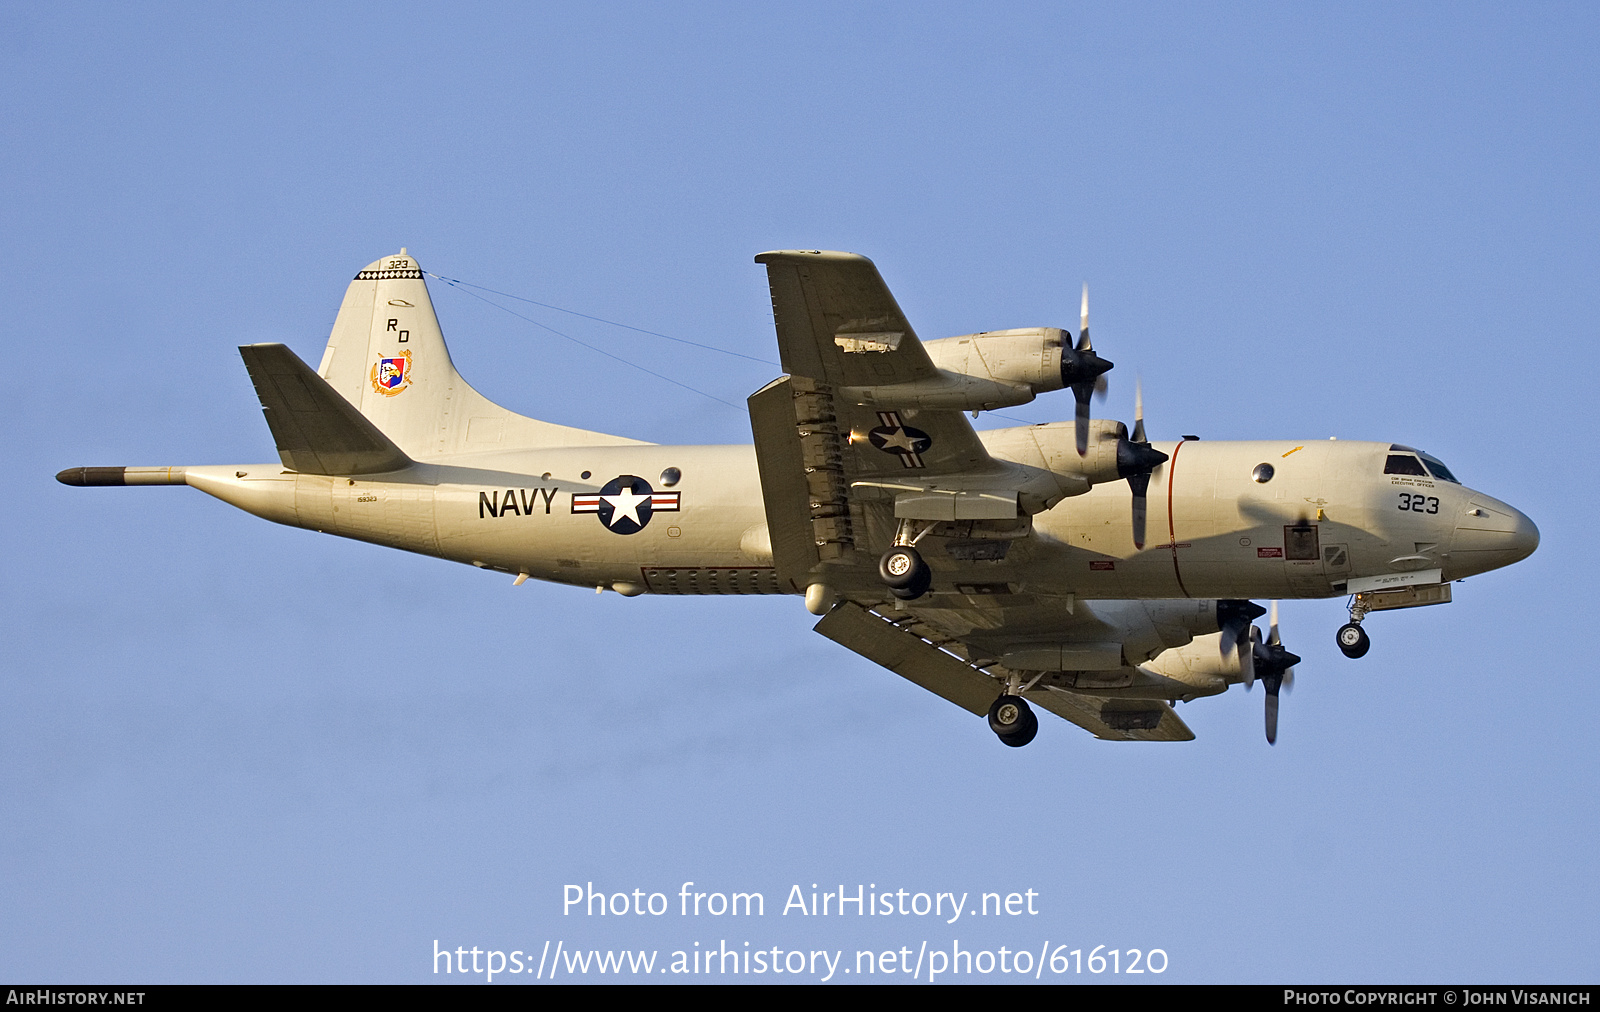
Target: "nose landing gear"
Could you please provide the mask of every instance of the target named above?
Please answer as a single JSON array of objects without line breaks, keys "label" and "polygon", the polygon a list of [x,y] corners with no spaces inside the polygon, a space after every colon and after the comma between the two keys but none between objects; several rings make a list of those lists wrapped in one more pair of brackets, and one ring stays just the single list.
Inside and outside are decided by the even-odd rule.
[{"label": "nose landing gear", "polygon": [[1344,625],[1337,631],[1336,636],[1338,646],[1345,656],[1353,659],[1363,657],[1370,648],[1370,639],[1359,624],[1352,622]]},{"label": "nose landing gear", "polygon": [[1336,634],[1336,639],[1339,647],[1346,657],[1354,659],[1364,656],[1370,648],[1370,640],[1360,624],[1369,610],[1367,603],[1360,593],[1353,597],[1350,607],[1350,622],[1340,627]]}]

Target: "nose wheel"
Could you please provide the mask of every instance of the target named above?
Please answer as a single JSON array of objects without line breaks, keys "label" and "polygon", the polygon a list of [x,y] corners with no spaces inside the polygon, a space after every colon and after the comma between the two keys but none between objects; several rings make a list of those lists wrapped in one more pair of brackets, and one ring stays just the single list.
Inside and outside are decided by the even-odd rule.
[{"label": "nose wheel", "polygon": [[1370,639],[1360,625],[1355,622],[1344,624],[1337,632],[1336,637],[1339,648],[1346,656],[1353,659],[1363,657],[1370,648]]},{"label": "nose wheel", "polygon": [[1361,622],[1370,609],[1364,594],[1355,594],[1350,603],[1350,621],[1339,629],[1336,634],[1336,641],[1342,653],[1348,658],[1355,659],[1364,656],[1370,648],[1370,639],[1361,627]]},{"label": "nose wheel", "polygon": [[988,721],[990,727],[1004,744],[1011,747],[1022,747],[1033,740],[1038,730],[1038,719],[1026,701],[1019,696],[1004,694],[996,699],[989,710]]}]

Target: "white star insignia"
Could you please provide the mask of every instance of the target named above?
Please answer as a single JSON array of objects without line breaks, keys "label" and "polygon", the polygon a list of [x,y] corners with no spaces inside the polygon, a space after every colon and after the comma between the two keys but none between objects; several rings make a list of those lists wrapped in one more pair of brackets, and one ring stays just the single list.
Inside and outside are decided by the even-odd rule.
[{"label": "white star insignia", "polygon": [[891,434],[883,436],[883,443],[884,449],[902,449],[909,453],[916,452],[914,441],[905,428],[899,427]]},{"label": "white star insignia", "polygon": [[614,527],[619,520],[625,518],[630,520],[637,526],[644,526],[638,514],[638,508],[641,503],[647,502],[651,499],[651,495],[635,494],[630,485],[615,495],[602,495],[602,499],[612,505],[614,510],[610,526]]}]

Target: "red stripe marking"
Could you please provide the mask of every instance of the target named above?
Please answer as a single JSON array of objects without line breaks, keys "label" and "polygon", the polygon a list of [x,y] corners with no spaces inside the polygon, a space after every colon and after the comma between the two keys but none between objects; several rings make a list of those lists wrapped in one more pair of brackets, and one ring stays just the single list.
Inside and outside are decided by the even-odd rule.
[{"label": "red stripe marking", "polygon": [[1175,575],[1179,588],[1187,599],[1192,597],[1184,585],[1179,566],[1178,550],[1179,545],[1175,535],[1175,520],[1173,512],[1173,487],[1176,460],[1179,452],[1188,440],[1183,440],[1176,445],[1167,466],[1167,498],[1169,529],[1169,547],[1171,551]]}]

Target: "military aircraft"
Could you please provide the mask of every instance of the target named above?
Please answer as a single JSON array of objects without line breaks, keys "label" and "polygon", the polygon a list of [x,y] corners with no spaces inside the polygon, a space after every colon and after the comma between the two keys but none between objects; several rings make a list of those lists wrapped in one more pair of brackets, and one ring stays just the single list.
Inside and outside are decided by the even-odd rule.
[{"label": "military aircraft", "polygon": [[[1092,348],[1085,291],[1079,335],[1043,326],[920,341],[870,259],[836,251],[776,251],[755,257],[767,270],[784,375],[748,397],[753,446],[666,446],[539,421],[495,405],[466,384],[452,365],[419,263],[404,250],[364,267],[350,284],[317,370],[280,343],[240,347],[281,460],[225,466],[68,468],[56,476],[67,485],[188,485],[267,520],[449,559],[504,574],[634,594],[801,594],[822,635],[980,716],[1007,746],[1025,746],[1039,729],[1034,704],[1109,740],[1192,740],[1174,704],[1263,682],[1267,741],[1276,741],[1279,695],[1300,659],[1281,644],[1275,599],[1350,596],[1349,621],[1336,635],[1344,654],[1359,658],[1370,646],[1361,620],[1373,611],[1449,603],[1452,582],[1525,559],[1538,545],[1536,525],[1512,506],[1466,487],[1435,457],[1399,443],[1285,440],[1160,442],[1147,439],[1140,406],[1134,425],[1090,418],[1088,403],[1113,365]],[[1017,405],[1065,388],[1077,401],[1073,420],[976,432],[965,414]],[[1267,611],[1250,599],[1274,599],[1266,635],[1253,622]]]}]

